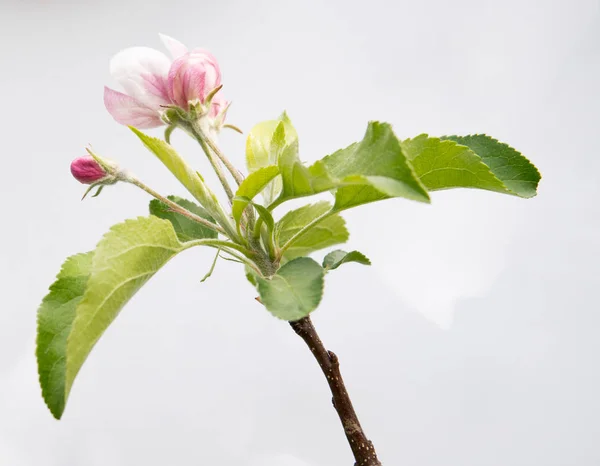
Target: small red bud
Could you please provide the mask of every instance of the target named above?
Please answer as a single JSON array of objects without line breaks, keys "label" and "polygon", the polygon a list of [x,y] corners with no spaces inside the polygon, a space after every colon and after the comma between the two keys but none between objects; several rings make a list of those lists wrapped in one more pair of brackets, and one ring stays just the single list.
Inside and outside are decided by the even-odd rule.
[{"label": "small red bud", "polygon": [[73,177],[81,183],[86,184],[93,184],[101,180],[107,176],[107,173],[104,169],[92,156],[87,155],[76,158],[72,163],[70,168]]}]

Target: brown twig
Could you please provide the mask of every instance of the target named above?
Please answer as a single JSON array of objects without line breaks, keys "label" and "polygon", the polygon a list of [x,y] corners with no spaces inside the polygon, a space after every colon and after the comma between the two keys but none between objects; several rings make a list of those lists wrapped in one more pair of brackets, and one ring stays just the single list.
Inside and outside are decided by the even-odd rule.
[{"label": "brown twig", "polygon": [[310,349],[322,370],[326,378],[333,396],[333,405],[337,412],[342,423],[346,437],[349,443],[355,459],[355,466],[381,466],[372,443],[366,436],[362,428],[345,387],[340,371],[338,357],[332,352],[327,350],[320,339],[309,317],[307,316],[290,324],[294,331],[303,339]]}]

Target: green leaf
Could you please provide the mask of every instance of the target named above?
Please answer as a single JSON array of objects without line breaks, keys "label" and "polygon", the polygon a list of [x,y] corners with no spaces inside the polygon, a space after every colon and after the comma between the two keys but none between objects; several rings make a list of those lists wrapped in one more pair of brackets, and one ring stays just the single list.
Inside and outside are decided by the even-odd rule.
[{"label": "green leaf", "polygon": [[48,407],[55,418],[60,419],[65,408],[67,393],[65,386],[66,378],[66,356],[67,341],[76,313],[76,307],[83,297],[90,272],[92,262],[93,252],[75,255],[68,258],[63,265],[55,282],[51,285],[49,294],[44,298],[38,312],[36,357],[38,365],[39,377],[43,397]]},{"label": "green leaf", "polygon": [[[252,173],[262,168],[278,164],[279,156],[286,147],[296,141],[298,137],[296,131],[286,113],[284,112],[278,119],[266,121],[259,123],[252,128],[249,133],[246,142],[246,161],[249,172]],[[266,185],[263,195],[266,204],[270,204],[280,192],[281,188],[281,179],[276,178]]]},{"label": "green leaf", "polygon": [[282,178],[282,190],[277,202],[280,203],[287,200],[317,194],[334,188],[340,184],[337,181],[332,179],[322,161],[318,161],[308,168],[300,161],[298,153],[298,143],[295,141],[284,149],[280,155],[278,163]]},{"label": "green leaf", "polygon": [[[173,226],[178,238],[181,242],[185,242],[197,239],[210,238],[217,238],[217,232],[185,216],[171,210],[169,206],[156,199],[150,202],[149,210],[152,215],[169,221]],[[209,221],[214,222],[214,220],[205,209],[191,202],[176,196],[168,196],[168,199],[176,203],[187,210]]]},{"label": "green leaf", "polygon": [[337,268],[341,265],[345,263],[352,262],[356,262],[365,265],[371,265],[371,261],[363,254],[358,251],[354,251],[348,252],[341,250],[335,250],[326,255],[323,261],[323,267],[327,270],[333,270]]},{"label": "green leaf", "polygon": [[474,153],[478,155],[496,177],[503,182],[506,187],[512,194],[525,198],[529,198],[534,197],[537,193],[537,187],[541,177],[540,173],[534,165],[520,153],[511,147],[492,138],[486,135],[478,134],[479,135],[459,136],[447,136],[441,138],[454,141],[470,148]]},{"label": "green leaf", "polygon": [[258,289],[262,303],[275,316],[286,321],[293,321],[303,318],[316,309],[322,298],[324,283],[324,270],[317,262],[310,258],[300,257],[289,262],[282,266],[274,276],[269,279],[258,277]]},{"label": "green leaf", "polygon": [[[255,125],[248,134],[246,142],[246,159],[249,172],[252,172],[264,167],[277,164],[278,150],[283,146],[290,143],[298,138],[297,133],[285,111],[279,118],[262,122]],[[279,134],[275,134],[279,126],[280,126]]]},{"label": "green leaf", "polygon": [[[273,165],[271,166],[263,167],[252,173],[241,183],[236,193],[236,197],[241,198],[246,198],[251,200],[265,188],[279,173],[279,168]],[[234,199],[232,209],[232,214],[236,222],[236,227],[238,226],[244,210],[248,203],[243,201]]]},{"label": "green leaf", "polygon": [[182,244],[178,239],[173,227],[169,221],[150,216],[125,221],[112,227],[99,243],[94,253],[91,269],[85,293],[77,306],[76,315],[68,341],[66,355],[67,362],[66,371],[65,397],[67,397],[76,376],[93,347],[124,306],[143,285],[164,265],[178,253],[193,245],[193,243]]},{"label": "green leaf", "polygon": [[460,187],[468,187],[484,189],[500,192],[507,192],[506,186],[492,173],[487,165],[483,162],[479,156],[466,146],[458,144],[453,141],[429,137],[425,134],[402,142],[402,148],[409,158],[415,171],[425,186],[430,190],[436,190]]},{"label": "green leaf", "polygon": [[241,207],[243,211],[247,205],[252,205],[257,211],[264,222],[268,226],[269,231],[273,231],[274,227],[274,220],[271,213],[263,206],[259,204],[254,203],[247,197],[234,197],[234,203],[238,203]]},{"label": "green leaf", "polygon": [[[346,228],[344,219],[338,214],[332,214],[295,239],[290,248],[286,251],[284,256],[287,260],[297,257],[307,255],[315,251],[345,242],[349,239],[349,234]],[[303,228],[316,219],[324,215],[331,210],[331,204],[325,200],[317,203],[304,206],[286,213],[276,225],[275,230],[276,243],[281,247]]]},{"label": "green leaf", "polygon": [[363,204],[392,197],[402,197],[423,202],[429,202],[429,197],[426,189],[415,174],[403,151],[398,140],[388,123],[370,122],[363,140],[324,158],[323,163],[330,176],[339,180],[341,186],[336,192],[336,198],[334,209],[338,211]]},{"label": "green leaf", "polygon": [[183,158],[179,155],[171,145],[160,139],[149,136],[145,134],[133,127],[130,128],[150,151],[154,153],[159,159],[184,186],[193,195],[195,199],[207,209],[212,217],[217,218],[219,214],[211,208],[215,202],[212,195],[207,189],[201,176],[187,164]]}]

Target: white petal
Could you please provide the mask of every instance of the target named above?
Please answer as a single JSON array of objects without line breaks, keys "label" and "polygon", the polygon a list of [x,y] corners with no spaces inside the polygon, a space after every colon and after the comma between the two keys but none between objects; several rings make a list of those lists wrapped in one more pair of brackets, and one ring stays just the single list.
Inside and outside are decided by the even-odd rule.
[{"label": "white petal", "polygon": [[167,50],[168,50],[174,60],[180,57],[188,52],[188,48],[183,44],[177,40],[169,36],[159,33],[159,36]]},{"label": "white petal", "polygon": [[121,51],[114,56],[110,63],[110,72],[123,88],[127,94],[144,104],[152,108],[158,108],[169,103],[166,90],[166,82],[171,62],[168,57],[161,52],[147,47],[133,47]]}]

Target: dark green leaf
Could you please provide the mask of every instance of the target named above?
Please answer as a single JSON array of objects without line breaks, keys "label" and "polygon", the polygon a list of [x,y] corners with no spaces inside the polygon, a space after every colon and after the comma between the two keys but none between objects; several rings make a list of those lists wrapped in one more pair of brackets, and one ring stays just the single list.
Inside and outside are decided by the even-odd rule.
[{"label": "dark green leaf", "polygon": [[494,139],[486,135],[478,134],[479,135],[459,136],[446,136],[441,139],[448,139],[469,147],[490,169],[497,178],[501,180],[511,193],[524,198],[530,198],[535,196],[537,192],[537,187],[541,177],[540,173],[537,169],[530,161],[517,151],[509,146]]},{"label": "dark green leaf", "polygon": [[[217,238],[217,232],[191,219],[171,210],[168,206],[160,201],[155,199],[150,202],[149,210],[151,214],[160,218],[168,220],[172,224],[177,235],[180,241],[185,242],[192,240],[206,238]],[[209,221],[214,222],[214,219],[201,207],[191,202],[176,196],[169,196],[168,199],[176,203],[187,210]]]},{"label": "dark green leaf", "polygon": [[76,313],[76,308],[84,295],[92,263],[93,251],[88,253],[75,255],[68,258],[63,265],[55,282],[51,285],[49,294],[44,298],[38,312],[37,339],[36,352],[40,382],[44,399],[48,407],[55,418],[60,419],[64,410],[68,393],[66,389],[66,359],[67,341]]}]

